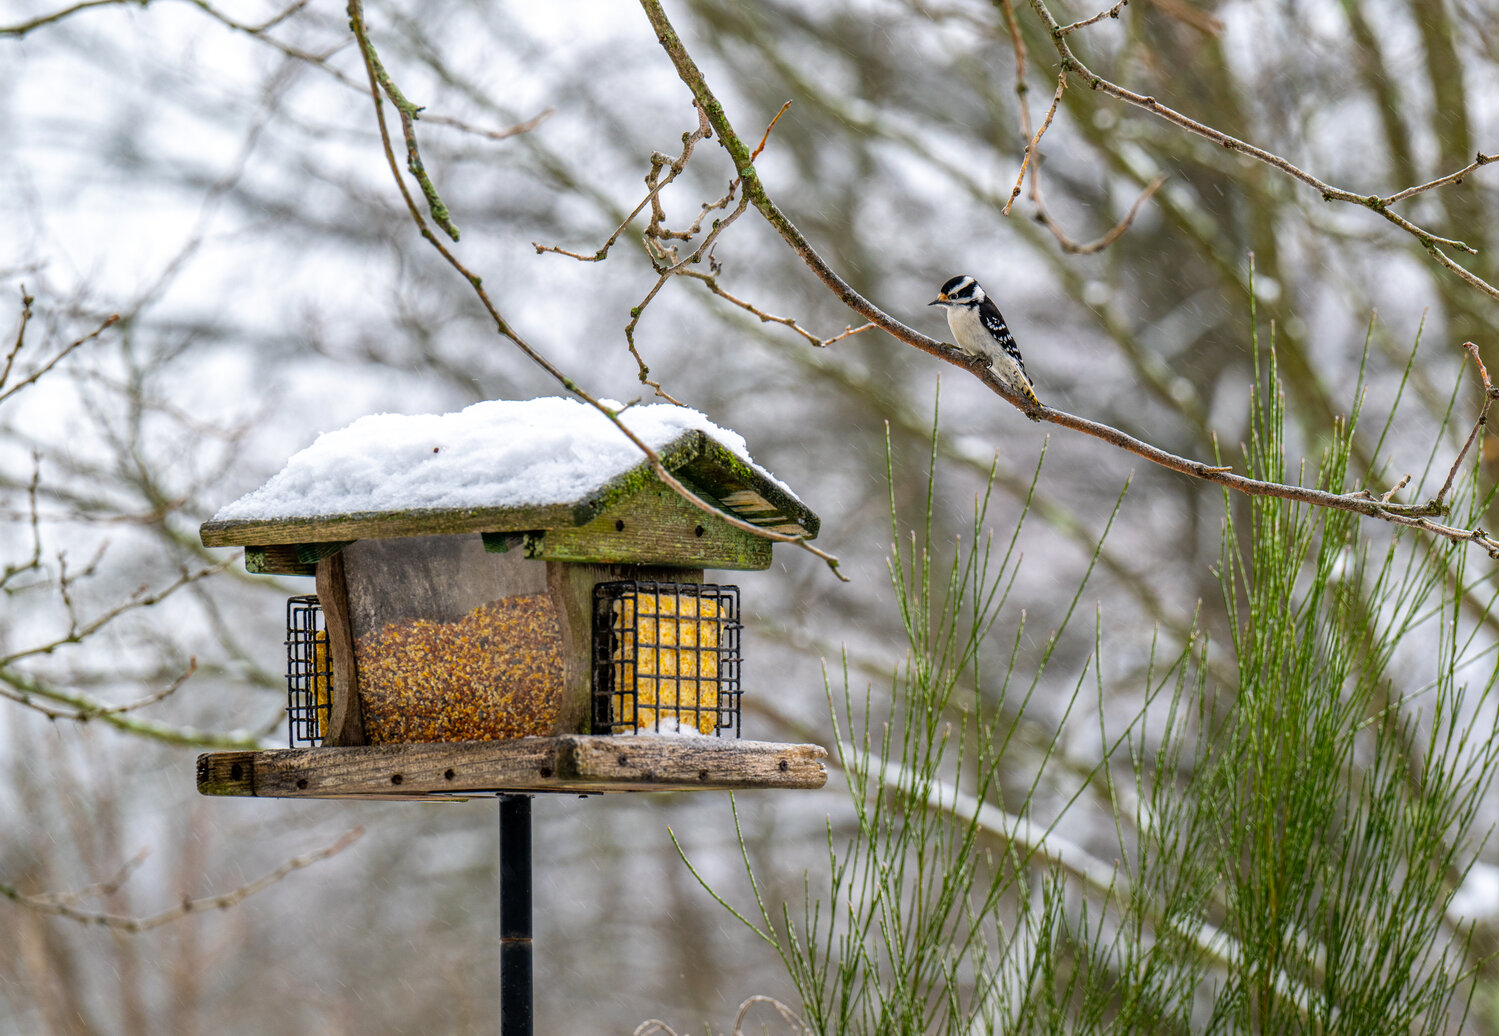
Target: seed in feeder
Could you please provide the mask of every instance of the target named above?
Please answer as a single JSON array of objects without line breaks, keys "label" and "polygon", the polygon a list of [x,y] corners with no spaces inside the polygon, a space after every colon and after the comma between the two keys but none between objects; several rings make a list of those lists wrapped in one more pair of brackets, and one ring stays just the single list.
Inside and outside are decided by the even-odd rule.
[{"label": "seed in feeder", "polygon": [[479,606],[458,621],[446,623],[417,618],[389,624],[358,639],[355,648],[366,737],[371,744],[504,739],[555,733],[563,686],[561,637],[554,605],[545,594],[508,597]]}]

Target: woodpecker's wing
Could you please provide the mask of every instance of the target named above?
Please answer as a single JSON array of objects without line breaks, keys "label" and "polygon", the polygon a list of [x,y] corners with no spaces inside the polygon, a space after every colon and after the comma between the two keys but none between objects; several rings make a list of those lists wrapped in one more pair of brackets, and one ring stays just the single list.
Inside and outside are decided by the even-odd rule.
[{"label": "woodpecker's wing", "polygon": [[1029,380],[1018,346],[999,309],[992,299],[986,296],[978,308],[978,314],[985,328],[992,336],[1001,349],[1018,364],[1022,373]]}]

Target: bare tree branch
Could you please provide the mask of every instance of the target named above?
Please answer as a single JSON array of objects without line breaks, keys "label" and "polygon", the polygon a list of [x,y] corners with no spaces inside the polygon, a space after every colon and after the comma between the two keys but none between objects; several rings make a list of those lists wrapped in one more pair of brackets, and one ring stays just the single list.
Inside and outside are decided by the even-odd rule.
[{"label": "bare tree branch", "polygon": [[662,46],[697,103],[708,115],[721,144],[729,153],[740,176],[747,197],[817,277],[850,308],[902,342],[970,371],[999,396],[1035,420],[1049,422],[1089,435],[1170,470],[1252,496],[1273,497],[1347,511],[1401,525],[1413,526],[1456,541],[1477,543],[1493,557],[1499,558],[1499,541],[1481,529],[1461,530],[1432,520],[1447,513],[1447,504],[1434,499],[1422,504],[1396,504],[1373,499],[1362,493],[1339,494],[1300,486],[1264,481],[1233,473],[1229,468],[1180,457],[1110,426],[1046,406],[1036,409],[1002,382],[980,361],[969,358],[956,349],[910,328],[863,297],[824,260],[769,195],[749,159],[750,151],[734,130],[716,97],[657,0],[640,0]]},{"label": "bare tree branch", "polygon": [[1033,197],[1037,206],[1037,215],[1057,239],[1062,250],[1068,254],[1081,255],[1095,254],[1107,248],[1120,238],[1129,229],[1141,208],[1167,180],[1167,174],[1161,172],[1142,190],[1126,214],[1115,226],[1093,241],[1084,243],[1075,242],[1065,234],[1046,210],[1040,199],[1039,169],[1032,178]]},{"label": "bare tree branch", "polygon": [[0,26],[0,36],[23,37],[38,28],[64,20],[72,15],[92,8],[128,4],[145,7],[147,0],[83,0],[68,7],[35,17],[29,20],[9,25]]},{"label": "bare tree branch", "polygon": [[1467,454],[1486,427],[1488,413],[1499,392],[1492,384],[1476,344],[1470,341],[1464,343],[1463,347],[1471,356],[1476,366],[1483,390],[1483,402],[1478,416],[1468,437],[1453,463],[1441,488],[1434,499],[1439,503],[1444,501]]},{"label": "bare tree branch", "polygon": [[173,694],[195,675],[197,668],[197,657],[190,657],[188,668],[162,689],[137,700],[108,707],[100,712],[99,715],[116,714],[132,711],[154,704]]},{"label": "bare tree branch", "polygon": [[1066,35],[1072,32],[1096,23],[1106,18],[1117,19],[1122,9],[1128,4],[1129,0],[1120,0],[1113,7],[1103,11],[1089,18],[1072,23],[1062,27],[1058,31],[1060,35]]},{"label": "bare tree branch", "polygon": [[[675,160],[660,152],[652,152],[650,168],[645,177],[648,193],[625,218],[599,249],[590,255],[570,251],[557,246],[545,246],[532,241],[536,254],[556,253],[585,262],[602,262],[619,238],[640,213],[649,205],[656,206],[660,192],[677,178],[690,159],[697,143],[711,135],[712,130],[705,113],[698,109],[699,125],[696,129],[682,134],[683,150]],[[661,174],[664,167],[665,171],[664,179]]]},{"label": "bare tree branch", "polygon": [[67,645],[82,642],[127,612],[155,605],[185,586],[221,572],[234,562],[236,558],[220,559],[212,564],[196,569],[183,568],[174,581],[154,591],[145,585],[123,600],[88,621],[80,621],[71,601],[70,588],[74,582],[89,575],[102,553],[103,549],[82,573],[69,575],[65,567],[58,580],[58,588],[69,611],[69,629],[65,634],[43,643],[20,649],[0,657],[0,670],[24,658],[50,654]]},{"label": "bare tree branch", "polygon": [[83,723],[95,719],[121,731],[165,744],[188,747],[249,750],[262,747],[259,738],[232,734],[218,734],[189,727],[174,726],[140,718],[113,705],[79,693],[62,689],[14,668],[0,666],[0,697],[38,712],[50,719]]},{"label": "bare tree branch", "polygon": [[415,135],[414,124],[423,109],[406,99],[384,68],[366,32],[359,32],[358,38],[367,69],[399,113],[407,154],[407,169],[417,181],[427,202],[432,219],[455,242],[459,240],[460,233],[456,225],[452,223],[448,208],[439,195],[422,161]]},{"label": "bare tree branch", "polygon": [[[1025,180],[1028,164],[1030,168],[1030,197],[1035,207],[1035,217],[1053,236],[1064,253],[1076,255],[1095,254],[1109,247],[1129,229],[1142,206],[1166,181],[1166,173],[1158,174],[1143,190],[1122,219],[1102,235],[1090,242],[1080,243],[1069,236],[1050,213],[1042,197],[1039,145],[1040,139],[1053,117],[1065,90],[1066,74],[1059,75],[1058,85],[1041,130],[1034,133],[1026,98],[1029,88],[1025,78],[1028,54],[1013,8],[1012,0],[996,0],[1009,33],[1016,60],[1015,90],[1022,132],[1028,143],[1016,183],[1002,210],[1005,215],[1009,214]],[[1122,0],[1114,9],[1113,17],[1127,0]],[[1110,16],[1109,11],[1097,17]]]},{"label": "bare tree branch", "polygon": [[[0,392],[0,404],[38,380],[74,351],[96,338],[121,319],[118,313],[108,317],[91,332],[65,346],[28,376]],[[12,369],[14,359],[22,349],[26,327],[31,315],[30,306],[33,299],[23,294],[23,311],[20,330],[13,348],[7,356],[3,373],[4,377],[0,377],[0,386],[3,386]]]},{"label": "bare tree branch", "polygon": [[32,305],[36,299],[27,293],[24,284],[20,288],[21,293],[22,307],[15,341],[11,349],[6,356],[3,368],[0,368],[0,388],[7,383],[16,358],[24,347],[26,330],[33,315]]},{"label": "bare tree branch", "polygon": [[642,452],[656,477],[693,506],[747,533],[776,542],[790,543],[820,558],[839,580],[845,580],[836,557],[811,545],[805,537],[781,533],[752,524],[719,509],[695,494],[666,469],[658,454],[621,420],[621,411],[606,406],[590,394],[521,337],[501,315],[478,275],[474,274],[438,239],[427,224],[399,173],[383,111],[379,85],[371,55],[373,51],[365,26],[361,0],[348,0],[351,27],[365,56],[365,63],[383,148],[400,193],[422,237],[434,247],[448,264],[466,280],[501,334],[568,391],[610,419],[626,438]]},{"label": "bare tree branch", "polygon": [[723,289],[718,283],[717,274],[684,269],[680,275],[699,280],[706,285],[713,294],[748,312],[756,317],[763,323],[777,323],[788,327],[804,338],[815,347],[823,347],[876,327],[873,323],[867,322],[857,327],[848,324],[843,331],[828,338],[820,338],[799,324],[796,318],[776,315],[765,311],[751,303],[735,296]]},{"label": "bare tree branch", "polygon": [[[1103,78],[1078,59],[1064,37],[1063,30],[1043,0],[1030,0],[1031,5],[1048,29],[1060,58],[1062,74],[1075,76],[1092,88],[1147,111],[1190,132],[1210,140],[1227,149],[1269,165],[1313,188],[1327,201],[1339,201],[1368,208],[1416,238],[1432,257],[1473,286],[1499,300],[1499,289],[1456,263],[1442,251],[1443,246],[1474,255],[1477,251],[1462,241],[1435,235],[1393,211],[1390,199],[1357,193],[1331,185],[1282,157],[1191,118],[1159,102],[1155,97],[1139,94]],[[1478,161],[1455,174],[1400,195],[1392,196],[1396,200],[1447,182],[1460,182],[1462,174],[1486,162]]]},{"label": "bare tree branch", "polygon": [[8,563],[0,576],[0,588],[11,592],[8,585],[13,578],[23,572],[33,571],[40,566],[42,549],[40,525],[40,515],[38,507],[38,492],[40,481],[40,454],[34,451],[32,456],[33,466],[32,475],[27,485],[28,513],[28,521],[32,542],[32,549],[28,558],[19,562]]},{"label": "bare tree branch", "polygon": [[1382,199],[1383,205],[1390,205],[1440,186],[1461,184],[1465,176],[1476,169],[1499,159],[1499,155],[1485,155],[1479,152],[1474,162],[1455,172],[1418,186],[1412,187]]},{"label": "bare tree branch", "polygon": [[781,107],[770,121],[759,143],[750,156],[752,162],[762,152],[776,123],[792,104],[792,100],[787,100]]},{"label": "bare tree branch", "polygon": [[[1001,211],[1007,217],[1015,200],[1021,193],[1027,169],[1034,161],[1038,163],[1038,151],[1040,140],[1050,126],[1066,88],[1067,78],[1065,72],[1059,74],[1056,90],[1040,127],[1028,141],[1023,157],[1019,174],[1008,201]],[[1022,102],[1021,108],[1024,115],[1025,107]]]},{"label": "bare tree branch", "polygon": [[61,896],[55,893],[23,894],[12,884],[0,882],[0,895],[36,913],[58,916],[84,924],[98,925],[133,934],[144,932],[195,913],[227,909],[279,882],[292,873],[338,854],[359,839],[364,833],[363,827],[354,827],[328,846],[290,859],[263,877],[222,894],[198,899],[184,899],[179,905],[142,917],[80,910],[70,904],[79,894]]}]

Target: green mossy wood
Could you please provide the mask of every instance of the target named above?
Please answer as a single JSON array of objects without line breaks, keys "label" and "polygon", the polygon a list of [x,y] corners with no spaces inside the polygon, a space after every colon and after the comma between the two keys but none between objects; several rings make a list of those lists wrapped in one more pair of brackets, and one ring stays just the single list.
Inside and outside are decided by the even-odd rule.
[{"label": "green mossy wood", "polygon": [[[201,527],[205,547],[245,546],[247,570],[260,573],[313,575],[317,562],[357,539],[482,532],[490,549],[503,550],[513,542],[523,543],[526,557],[580,563],[673,565],[691,568],[758,570],[770,565],[771,544],[689,504],[659,481],[646,460],[572,502],[530,506],[399,510],[345,514],[308,513],[280,518],[210,521]],[[784,488],[702,431],[689,429],[658,452],[665,467],[703,498],[742,520],[784,533],[815,538],[820,526],[818,517]]]},{"label": "green mossy wood", "polygon": [[[496,493],[491,483],[457,480],[423,499],[453,501],[445,508],[388,506],[357,513],[332,513],[316,492],[275,497],[275,517],[214,520],[200,529],[205,547],[243,546],[251,573],[315,575],[331,671],[320,748],[204,757],[204,794],[457,795],[507,788],[550,790],[659,790],[667,788],[819,786],[825,777],[813,745],[793,753],[736,739],[635,736],[626,753],[595,757],[612,738],[590,741],[594,707],[594,592],[597,583],[633,579],[675,584],[701,584],[705,569],[758,570],[770,567],[772,542],[686,500],[660,479],[645,458],[612,478],[583,451],[578,488],[576,499],[502,508],[486,502],[521,495]],[[743,522],[785,534],[813,538],[820,520],[785,487],[703,430],[690,428],[657,451],[664,468],[698,497]],[[536,764],[526,753],[548,738],[554,758]],[[441,758],[431,782],[409,762]],[[329,772],[295,771],[306,758],[329,762]],[[234,776],[236,770],[259,775],[249,786]],[[351,493],[336,499],[390,499]]]}]

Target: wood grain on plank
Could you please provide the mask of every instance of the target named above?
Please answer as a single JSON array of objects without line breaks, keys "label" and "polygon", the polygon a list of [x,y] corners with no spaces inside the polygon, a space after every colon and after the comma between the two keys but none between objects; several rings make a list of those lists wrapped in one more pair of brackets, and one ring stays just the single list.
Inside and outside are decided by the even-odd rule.
[{"label": "wood grain on plank", "polygon": [[581,735],[504,741],[350,746],[203,754],[197,759],[198,790],[205,795],[280,797],[373,797],[483,794],[496,791],[595,793],[633,791],[729,790],[761,788],[816,789],[826,783],[825,750],[821,746],[659,735],[605,736]]}]

